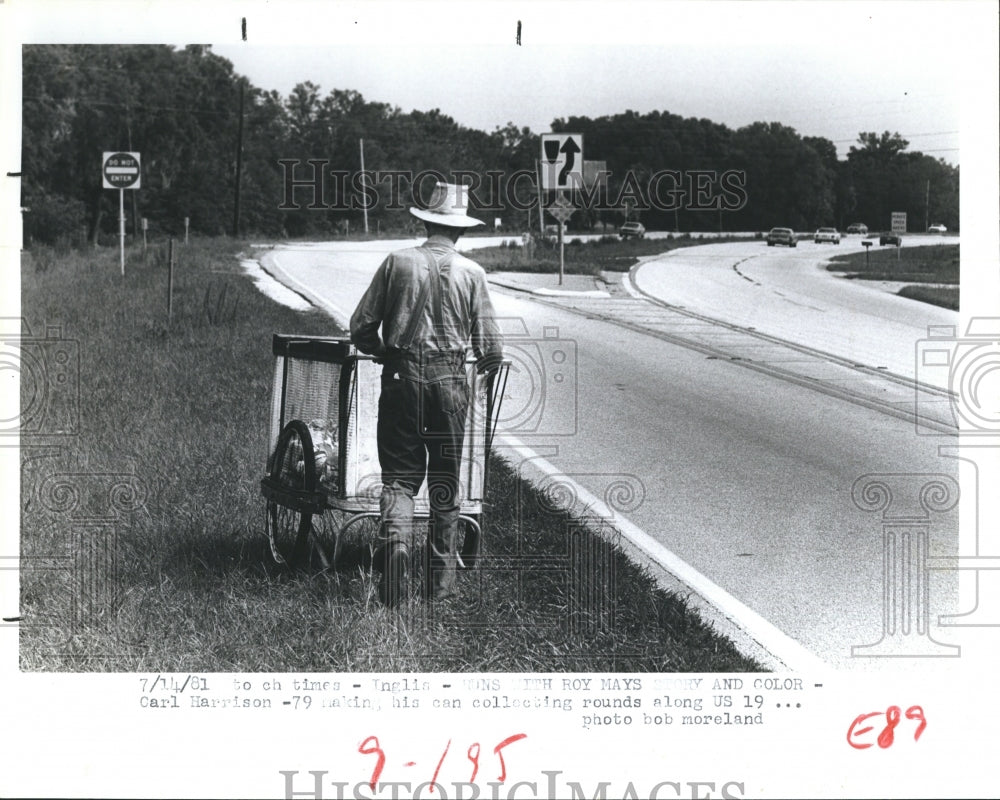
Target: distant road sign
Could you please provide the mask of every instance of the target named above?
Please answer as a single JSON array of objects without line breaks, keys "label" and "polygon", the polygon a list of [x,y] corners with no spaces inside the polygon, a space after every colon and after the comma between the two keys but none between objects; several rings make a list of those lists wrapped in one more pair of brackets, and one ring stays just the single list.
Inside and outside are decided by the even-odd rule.
[{"label": "distant road sign", "polygon": [[575,210],[572,204],[561,195],[546,208],[546,209],[554,218],[563,223],[569,220]]},{"label": "distant road sign", "polygon": [[102,162],[103,189],[137,189],[141,187],[140,152],[104,152]]},{"label": "distant road sign", "polygon": [[891,212],[891,232],[901,234],[907,232],[907,212]]},{"label": "distant road sign", "polygon": [[583,134],[551,133],[542,135],[542,189],[572,189],[583,185]]}]

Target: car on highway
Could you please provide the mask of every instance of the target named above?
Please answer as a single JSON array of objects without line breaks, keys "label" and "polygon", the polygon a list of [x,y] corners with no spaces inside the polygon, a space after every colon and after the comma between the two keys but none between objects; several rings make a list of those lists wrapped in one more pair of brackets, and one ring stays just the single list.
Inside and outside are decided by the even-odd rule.
[{"label": "car on highway", "polygon": [[867,226],[863,223],[853,223],[847,226],[846,231],[849,234],[856,234],[867,235],[868,231]]},{"label": "car on highway", "polygon": [[945,225],[939,224],[935,224],[929,226],[927,230],[928,233],[944,233],[948,231]]},{"label": "car on highway", "polygon": [[891,232],[882,232],[879,237],[879,242],[880,246],[889,245],[901,246],[902,239],[901,235]]},{"label": "car on highway", "polygon": [[774,227],[768,233],[766,239],[768,246],[773,246],[777,244],[783,244],[792,247],[797,247],[797,242],[794,232],[791,228],[781,227]]},{"label": "car on highway", "polygon": [[841,235],[835,228],[827,227],[821,227],[814,233],[814,243],[818,244],[824,242],[838,244],[839,246],[841,239]]},{"label": "car on highway", "polygon": [[645,227],[639,221],[627,221],[619,228],[619,235],[622,240],[632,237],[643,239],[646,231]]}]

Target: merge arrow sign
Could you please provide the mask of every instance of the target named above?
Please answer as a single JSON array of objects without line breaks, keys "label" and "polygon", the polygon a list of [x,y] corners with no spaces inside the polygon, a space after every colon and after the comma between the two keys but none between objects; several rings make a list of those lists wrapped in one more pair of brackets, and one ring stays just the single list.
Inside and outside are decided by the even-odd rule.
[{"label": "merge arrow sign", "polygon": [[583,185],[583,135],[575,133],[548,133],[542,135],[541,172],[542,190],[570,189]]},{"label": "merge arrow sign", "polygon": [[571,135],[564,143],[560,149],[561,153],[565,154],[565,160],[563,168],[560,171],[558,177],[558,183],[561,187],[566,184],[568,175],[572,172],[575,162],[575,154],[582,152],[582,150]]}]

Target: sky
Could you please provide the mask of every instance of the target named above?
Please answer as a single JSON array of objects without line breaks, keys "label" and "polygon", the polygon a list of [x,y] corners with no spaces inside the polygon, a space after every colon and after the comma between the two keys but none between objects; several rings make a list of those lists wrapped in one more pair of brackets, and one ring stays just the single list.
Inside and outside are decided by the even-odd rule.
[{"label": "sky", "polygon": [[[597,117],[632,110],[641,114],[656,110],[712,120],[736,128],[758,121],[779,122],[795,128],[800,134],[831,139],[843,157],[862,131],[900,132],[912,147],[954,163],[959,163],[959,115],[956,66],[946,60],[892,61],[884,57],[876,80],[871,77],[872,62],[843,61],[843,49],[828,43],[820,47],[790,46],[778,53],[769,45],[749,44],[728,50],[725,59],[697,44],[600,49],[588,46],[494,45],[452,47],[426,56],[416,47],[394,47],[378,53],[376,70],[372,68],[372,50],[365,46],[342,46],[333,50],[313,47],[215,46],[213,50],[230,61],[257,86],[287,95],[296,84],[309,79],[325,94],[334,88],[358,90],[367,100],[390,103],[405,111],[439,109],[464,125],[488,132],[511,121],[539,133],[550,130],[553,119],[571,116]],[[456,81],[428,80],[428,75],[447,74],[454,61],[463,65]]]},{"label": "sky", "polygon": [[[781,122],[805,135],[829,138],[843,157],[862,131],[898,131],[918,150],[960,164],[961,89],[985,70],[996,70],[984,41],[984,2],[689,2],[600,2],[573,0],[482,2],[356,2],[174,1],[12,0],[25,12],[15,34],[22,42],[148,42],[208,44],[258,87],[286,94],[299,82],[310,80],[325,94],[334,88],[358,90],[367,100],[390,103],[405,111],[439,109],[462,124],[488,132],[510,121],[542,134],[557,117],[659,111],[707,119],[735,128],[757,121]],[[514,41],[520,20],[522,46]],[[996,14],[990,27],[995,40]]]},{"label": "sky", "polygon": [[[357,33],[332,45],[307,42],[256,44],[256,31],[248,19],[248,41],[212,47],[257,86],[286,94],[298,83],[309,79],[325,94],[334,88],[358,90],[367,100],[390,103],[405,111],[438,108],[464,125],[488,132],[511,121],[539,133],[550,130],[553,119],[573,115],[594,117],[632,110],[642,114],[654,110],[707,119],[735,128],[757,121],[781,122],[803,134],[831,139],[843,157],[862,131],[896,131],[910,141],[910,148],[959,164],[960,87],[964,65],[948,42],[959,37],[960,20],[937,4],[799,4],[701,4],[679,14],[665,4],[644,4],[633,14],[610,5],[556,3],[568,13],[582,4],[579,33],[559,37],[559,18],[516,7],[488,15],[488,34],[454,39],[385,41]],[[612,23],[618,16],[631,19],[627,31]],[[515,45],[517,20],[522,22],[522,46]],[[734,17],[722,28],[717,17]],[[640,29],[644,19],[652,30]]]}]

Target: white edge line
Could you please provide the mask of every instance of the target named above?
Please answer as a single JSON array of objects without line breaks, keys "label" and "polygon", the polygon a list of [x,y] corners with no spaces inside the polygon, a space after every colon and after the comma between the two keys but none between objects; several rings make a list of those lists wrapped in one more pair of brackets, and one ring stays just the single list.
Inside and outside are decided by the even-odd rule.
[{"label": "white edge line", "polygon": [[633,284],[630,275],[630,271],[622,272],[621,284],[626,293],[636,299],[646,299]]},{"label": "white edge line", "polygon": [[332,316],[337,324],[345,330],[349,330],[350,316],[339,307],[317,294],[301,282],[294,278],[286,271],[279,264],[273,250],[265,254],[257,263],[267,272],[273,272],[272,277],[300,294],[315,306],[322,309]]},{"label": "white edge line", "polygon": [[[501,436],[506,448],[515,453],[548,478],[558,477],[560,482],[572,487],[578,501],[591,508],[602,508],[601,518],[617,529],[627,540],[722,614],[725,618],[786,667],[794,671],[816,671],[829,669],[823,660],[731,595],[614,509],[610,508],[590,492],[510,434]],[[497,452],[502,455],[502,447]]]},{"label": "white edge line", "polygon": [[529,290],[531,293],[542,296],[563,297],[609,298],[611,294],[602,290],[587,290],[583,291],[557,290],[542,287]]},{"label": "white edge line", "polygon": [[[817,656],[724,590],[618,512],[609,508],[606,517],[629,541],[663,569],[677,578],[785,667],[796,672],[827,670],[828,666]],[[601,501],[515,437],[502,434],[501,438],[506,447],[497,448],[496,452],[502,456],[504,448],[513,451],[547,477],[556,477],[573,488],[577,498],[592,508],[605,507]],[[325,310],[346,328],[350,319],[343,311],[290,276],[272,258],[270,266],[301,293],[317,306]],[[622,279],[627,291],[632,287],[625,272]]]}]

